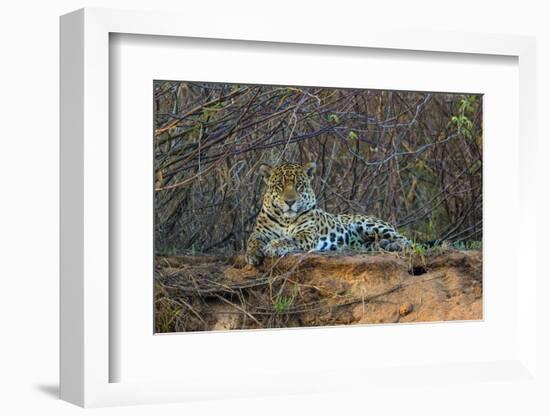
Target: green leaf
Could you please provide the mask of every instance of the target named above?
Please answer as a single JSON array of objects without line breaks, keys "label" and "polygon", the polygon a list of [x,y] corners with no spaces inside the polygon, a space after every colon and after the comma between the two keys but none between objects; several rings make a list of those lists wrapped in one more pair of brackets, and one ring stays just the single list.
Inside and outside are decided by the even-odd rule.
[{"label": "green leaf", "polygon": [[357,140],[358,138],[358,134],[353,131],[349,131],[348,135],[348,139],[353,140]]}]

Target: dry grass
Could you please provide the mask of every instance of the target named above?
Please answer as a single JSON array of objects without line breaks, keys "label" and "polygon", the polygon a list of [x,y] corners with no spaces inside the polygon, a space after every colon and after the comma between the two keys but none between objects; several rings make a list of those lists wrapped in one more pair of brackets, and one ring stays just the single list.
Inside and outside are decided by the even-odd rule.
[{"label": "dry grass", "polygon": [[[326,254],[303,254],[269,260],[259,270],[245,265],[241,256],[222,258],[218,256],[183,256],[158,258],[155,282],[156,306],[156,332],[181,332],[223,329],[247,329],[316,326],[362,323],[367,319],[374,322],[397,319],[422,320],[444,320],[445,304],[456,286],[462,287],[460,295],[480,289],[469,298],[474,301],[481,297],[481,265],[479,251],[466,252],[453,249],[445,249],[427,256],[412,252],[404,253],[349,253],[345,256]],[[440,297],[426,306],[431,308],[439,302],[441,307],[430,315],[410,315],[415,307],[417,313],[423,298],[433,298],[433,292]],[[372,309],[373,305],[384,310],[361,316],[357,316],[357,307]],[[471,319],[470,310],[464,309],[462,319]],[[454,275],[454,282],[448,280]]]}]

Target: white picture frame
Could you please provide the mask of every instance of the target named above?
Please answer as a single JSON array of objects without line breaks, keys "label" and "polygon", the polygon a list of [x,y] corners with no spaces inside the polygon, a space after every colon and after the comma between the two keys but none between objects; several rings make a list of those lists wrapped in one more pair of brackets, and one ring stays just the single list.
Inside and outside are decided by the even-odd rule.
[{"label": "white picture frame", "polygon": [[[535,164],[535,40],[529,37],[463,33],[442,33],[394,28],[350,28],[329,34],[321,28],[290,26],[283,31],[276,25],[266,22],[241,25],[237,34],[234,24],[221,18],[207,27],[200,22],[187,19],[184,27],[181,23],[183,17],[172,13],[127,11],[100,9],[83,9],[61,17],[61,340],[61,398],[82,407],[181,401],[202,398],[252,396],[266,394],[292,394],[340,390],[351,386],[339,380],[350,377],[359,385],[389,384],[406,373],[428,385],[445,380],[478,383],[486,379],[538,383],[536,355],[537,328],[535,251],[520,243],[517,247],[518,269],[523,271],[517,294],[518,348],[505,359],[464,363],[419,364],[412,369],[372,368],[366,373],[345,368],[316,373],[295,373],[290,379],[283,374],[266,374],[266,379],[231,384],[231,379],[223,377],[214,385],[207,375],[175,381],[168,380],[141,382],[111,382],[110,366],[118,359],[110,348],[110,311],[114,307],[109,278],[111,264],[109,256],[110,196],[109,120],[109,35],[115,33],[257,42],[279,42],[283,49],[285,44],[317,45],[394,50],[425,51],[446,54],[495,55],[516,57],[519,65],[519,161],[520,169],[518,210],[522,221],[533,220],[535,190],[530,180]],[[526,241],[536,241],[535,228],[526,226],[521,236]]]}]

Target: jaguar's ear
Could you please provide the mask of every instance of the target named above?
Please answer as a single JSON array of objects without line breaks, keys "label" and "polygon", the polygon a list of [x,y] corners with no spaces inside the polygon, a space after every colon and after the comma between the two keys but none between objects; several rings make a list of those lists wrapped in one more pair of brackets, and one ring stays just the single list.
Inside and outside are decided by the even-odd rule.
[{"label": "jaguar's ear", "polygon": [[268,181],[273,169],[270,165],[266,164],[261,164],[259,168],[260,173],[263,177],[264,180],[267,184],[267,180]]},{"label": "jaguar's ear", "polygon": [[314,162],[310,162],[303,165],[303,169],[306,174],[310,179],[313,178],[316,168],[316,163]]}]

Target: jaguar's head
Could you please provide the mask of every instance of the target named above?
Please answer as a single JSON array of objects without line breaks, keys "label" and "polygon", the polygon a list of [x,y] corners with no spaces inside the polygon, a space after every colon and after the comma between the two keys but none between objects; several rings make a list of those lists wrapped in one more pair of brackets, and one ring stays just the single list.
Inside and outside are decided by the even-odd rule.
[{"label": "jaguar's head", "polygon": [[315,171],[316,165],[313,161],[303,165],[287,163],[274,167],[264,164],[260,166],[260,171],[263,176],[267,186],[263,199],[263,206],[268,212],[272,212],[287,219],[291,219],[303,212],[315,207],[316,203],[316,198],[311,183]]}]

